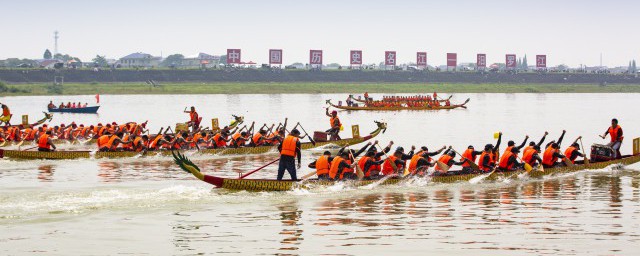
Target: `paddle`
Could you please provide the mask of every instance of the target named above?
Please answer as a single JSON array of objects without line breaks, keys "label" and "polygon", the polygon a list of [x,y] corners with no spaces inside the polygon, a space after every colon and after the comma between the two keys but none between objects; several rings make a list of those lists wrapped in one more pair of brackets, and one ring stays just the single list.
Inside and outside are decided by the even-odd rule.
[{"label": "paddle", "polygon": [[305,181],[306,180],[314,176],[317,172],[318,171],[313,170],[315,171],[310,172],[307,174],[301,177],[301,180]]},{"label": "paddle", "polygon": [[250,172],[241,176],[239,179],[243,179],[252,174],[263,169],[268,166],[280,160],[280,158],[278,158],[262,166],[257,169]]},{"label": "paddle", "polygon": [[20,150],[21,151],[26,151],[37,148],[39,146],[33,146],[35,147],[26,148],[28,149]]},{"label": "paddle", "polygon": [[583,151],[584,157],[584,164],[590,164],[590,161],[586,154],[586,148],[584,148],[583,142],[581,137],[580,139],[580,143]]},{"label": "paddle", "polygon": [[455,153],[465,160],[466,160],[474,171],[476,171],[480,170],[479,166],[474,162],[458,153],[457,151],[452,149]]},{"label": "paddle", "polygon": [[305,137],[306,136],[315,147],[316,143],[310,135],[309,137],[309,135],[304,128],[303,126],[298,123],[297,125],[305,132],[305,136],[302,137]]},{"label": "paddle", "polygon": [[571,167],[575,165],[569,158],[570,157],[565,156],[563,159],[563,163],[564,162],[566,166]]},{"label": "paddle", "polygon": [[527,173],[529,173],[533,168],[530,164],[524,161],[516,154],[517,159],[519,159],[523,164],[524,162],[524,168]]},{"label": "paddle", "polygon": [[351,159],[353,159],[355,165],[356,173],[358,180],[362,180],[364,178],[364,174],[363,172],[357,164],[355,157],[353,155],[351,150],[347,149],[349,152]]}]

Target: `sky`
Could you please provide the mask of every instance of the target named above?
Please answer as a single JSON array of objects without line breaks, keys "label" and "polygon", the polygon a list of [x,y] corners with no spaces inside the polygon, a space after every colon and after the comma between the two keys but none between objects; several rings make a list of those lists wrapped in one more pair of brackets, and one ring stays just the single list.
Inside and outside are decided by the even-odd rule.
[{"label": "sky", "polygon": [[283,49],[283,63],[308,62],[310,49],[322,49],[325,63],[349,64],[349,50],[362,50],[364,63],[380,63],[384,58],[384,51],[397,51],[398,63],[415,62],[416,52],[427,51],[429,65],[442,65],[446,63],[446,52],[458,53],[458,62],[475,62],[477,52],[487,54],[487,63],[505,62],[505,54],[527,55],[530,66],[536,54],[547,54],[547,65],[594,66],[599,65],[601,52],[605,66],[626,66],[631,59],[640,59],[640,27],[636,17],[640,1],[548,0],[523,1],[507,0],[408,1],[398,0],[337,1],[331,0],[314,1],[244,0],[225,1],[209,0],[185,0],[179,1],[151,0],[105,1],[67,0],[63,1],[37,0],[12,1],[0,0],[2,4],[0,32],[0,59],[13,58],[41,58],[45,49],[54,49],[53,31],[59,31],[59,52],[78,57],[86,62],[98,55],[105,55],[109,58],[117,59],[133,52],[143,52],[158,56],[178,53],[188,56],[202,52],[217,55],[225,54],[228,48],[242,48],[242,61],[268,63],[268,49]]}]

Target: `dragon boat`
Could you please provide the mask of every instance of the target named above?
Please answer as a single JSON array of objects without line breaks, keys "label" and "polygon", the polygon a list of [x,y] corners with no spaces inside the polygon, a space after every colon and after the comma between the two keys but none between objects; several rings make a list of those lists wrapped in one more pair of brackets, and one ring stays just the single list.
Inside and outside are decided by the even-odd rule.
[{"label": "dragon boat", "polygon": [[[350,98],[354,101],[361,103],[365,103],[369,101],[365,100],[367,99],[355,98],[354,95],[349,95],[349,99]],[[437,100],[440,102],[445,102],[453,97],[453,95],[450,95],[447,99],[443,99]],[[402,100],[398,102],[405,103],[409,101]],[[376,100],[370,100],[373,101],[378,101]],[[371,97],[370,99],[372,99]]]},{"label": "dragon boat", "polygon": [[28,124],[10,125],[11,126],[6,125],[4,126],[0,126],[2,129],[6,130],[9,128],[13,127],[13,128],[17,127],[20,129],[33,128],[38,126],[48,121],[51,121],[53,117],[53,115],[49,113],[45,112],[43,112],[44,116],[43,118],[35,122],[36,123]]},{"label": "dragon boat", "polygon": [[438,106],[430,107],[432,106],[416,107],[401,106],[381,107],[359,106],[349,106],[337,105],[333,104],[330,100],[327,100],[326,103],[335,108],[344,110],[355,111],[359,110],[374,111],[389,111],[412,110],[447,110],[459,108],[466,108],[466,104],[471,100],[467,99],[464,103],[455,105],[445,106]]},{"label": "dragon boat", "polygon": [[52,113],[67,113],[88,114],[96,114],[100,106],[87,106],[89,107],[69,108],[48,108],[48,111]]},{"label": "dragon boat", "polygon": [[[154,156],[158,155],[169,156],[172,154],[172,150],[163,150],[136,152],[132,151],[111,151],[107,152],[97,151],[54,151],[50,152],[32,151],[8,150],[0,149],[0,158],[19,159],[49,159],[53,160],[58,159],[109,158],[121,158],[145,156]],[[376,122],[377,126],[376,130],[365,136],[354,136],[354,138],[348,138],[339,140],[329,141],[305,142],[300,144],[303,150],[328,145],[335,145],[341,147],[355,145],[369,140],[386,131],[386,123]],[[272,145],[268,146],[247,147],[231,148],[223,148],[195,150],[185,150],[182,152],[192,152],[196,154],[215,155],[238,155],[261,154],[277,151],[277,146]]]},{"label": "dragon boat", "polygon": [[[293,189],[300,188],[306,189],[320,186],[331,186],[336,184],[336,182],[343,182],[355,187],[370,185],[377,183],[377,185],[386,185],[397,184],[409,180],[411,177],[395,177],[391,178],[387,177],[379,180],[358,180],[340,181],[320,180],[314,179],[293,181],[289,180],[252,179],[226,178],[203,174],[199,168],[183,155],[178,153],[173,155],[176,164],[185,171],[192,174],[197,178],[218,188],[222,188],[231,190],[260,191],[289,191]],[[577,164],[573,166],[566,166],[534,170],[528,173],[524,170],[513,171],[470,174],[458,174],[454,171],[446,175],[430,176],[430,182],[437,183],[445,183],[468,182],[475,178],[482,178],[488,181],[496,181],[513,178],[525,173],[532,178],[539,178],[545,176],[566,174],[586,170],[602,169],[611,165],[628,165],[640,162],[640,149],[639,142],[634,141],[634,154],[621,157],[623,158],[606,161]]]},{"label": "dragon boat", "polygon": [[[84,140],[80,139],[62,139],[56,138],[52,140],[55,145],[74,144],[83,145],[95,144],[97,141],[97,137],[89,138]],[[0,147],[19,146],[36,146],[36,140],[26,140],[24,141],[8,141],[0,143]],[[234,129],[245,121],[243,116],[238,116],[232,115],[235,119],[229,124],[229,129]],[[156,134],[151,134],[150,137],[156,136]],[[166,133],[169,135],[175,135],[170,133]]]}]

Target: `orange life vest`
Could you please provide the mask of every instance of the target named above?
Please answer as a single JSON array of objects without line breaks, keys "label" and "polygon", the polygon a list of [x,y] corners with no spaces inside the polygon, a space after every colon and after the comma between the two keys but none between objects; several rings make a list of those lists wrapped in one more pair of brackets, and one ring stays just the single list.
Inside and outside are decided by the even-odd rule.
[{"label": "orange life vest", "polygon": [[99,137],[97,141],[98,147],[98,148],[102,148],[106,146],[110,139],[111,138],[107,135],[103,135]]},{"label": "orange life vest", "polygon": [[[127,150],[131,150],[133,147],[133,143],[124,143],[122,146],[123,149]],[[125,141],[129,141],[130,136],[131,135],[127,134],[125,135],[124,135],[122,140]]]},{"label": "orange life vest", "polygon": [[465,162],[461,165],[464,167],[470,167],[470,163],[469,163],[466,161],[464,161],[465,158],[475,163],[476,159],[477,155],[476,157],[473,153],[475,151],[472,149],[467,149],[462,155],[461,161],[463,161]]},{"label": "orange life vest", "polygon": [[514,165],[513,164],[509,164],[509,160],[514,154],[513,152],[509,151],[507,152],[505,152],[501,158],[499,163],[499,167],[503,169],[507,169],[509,170],[513,169]]},{"label": "orange life vest", "polygon": [[197,142],[202,138],[203,138],[201,134],[199,133],[197,133],[193,136],[192,141],[190,144],[191,149],[192,148],[196,147]]},{"label": "orange life vest", "polygon": [[[385,175],[390,175],[394,173],[393,165],[390,163],[394,162],[395,163],[397,159],[398,158],[393,155],[390,155],[383,163],[382,170],[382,174]],[[402,165],[400,165],[395,167],[397,167],[397,169],[396,171],[404,169]]]},{"label": "orange life vest", "polygon": [[[331,163],[329,171],[329,175],[331,179],[335,179],[339,168],[340,164],[345,161],[342,157],[338,156],[336,157],[335,157]],[[344,174],[344,169],[343,172]]]},{"label": "orange life vest", "polygon": [[51,146],[48,141],[50,135],[44,134],[43,135],[42,134],[38,140],[38,147],[41,148],[46,149],[50,149],[51,147]]},{"label": "orange life vest", "polygon": [[258,146],[262,144],[263,142],[264,141],[260,140],[263,136],[261,135],[263,134],[257,133],[252,137],[252,141],[254,145]]},{"label": "orange life vest", "polygon": [[198,113],[194,111],[192,111],[189,113],[190,117],[190,121],[193,122],[197,122],[199,118],[198,117]]},{"label": "orange life vest", "polygon": [[[448,163],[454,158],[447,154],[443,155],[437,160],[445,164],[450,167],[452,166]],[[435,170],[439,171],[443,170],[437,165],[436,164]]]},{"label": "orange life vest", "polygon": [[543,155],[543,164],[548,166],[552,166],[553,165],[557,162],[558,158],[553,155],[557,152],[557,150],[550,146],[548,146]]},{"label": "orange life vest", "polygon": [[420,159],[424,157],[421,156],[422,151],[421,151],[412,156],[412,157],[408,166],[408,170],[413,174],[415,174],[417,168],[417,164]]},{"label": "orange life vest", "polygon": [[[611,137],[611,142],[613,142],[617,141],[618,135],[621,130],[621,129],[620,125],[617,125],[615,129],[613,127],[609,127],[609,129],[608,131]],[[624,137],[622,136],[620,139],[620,141],[622,141]]]},{"label": "orange life vest", "polygon": [[242,134],[238,133],[235,133],[232,137],[235,144],[235,145],[239,146],[243,146],[245,143],[245,138],[240,135]]},{"label": "orange life vest", "polygon": [[531,148],[530,148],[527,150],[526,148],[522,160],[525,162],[531,165],[533,165],[535,162],[533,157],[537,152],[535,149]]},{"label": "orange life vest", "polygon": [[572,163],[575,163],[575,158],[576,160],[577,156],[575,157],[572,156],[573,152],[577,150],[575,147],[571,146],[565,150],[564,155],[570,159]]},{"label": "orange life vest", "polygon": [[316,162],[316,171],[317,175],[328,174],[329,172],[330,167],[329,158],[328,156],[322,155]]},{"label": "orange life vest", "polygon": [[298,138],[294,136],[290,135],[288,135],[283,142],[281,148],[281,155],[296,157],[297,155],[296,148],[298,140]]},{"label": "orange life vest", "polygon": [[216,144],[217,147],[225,147],[227,146],[227,142],[223,139],[221,133],[216,133],[218,134],[214,135],[213,139]]},{"label": "orange life vest", "polygon": [[134,150],[139,152],[142,151],[142,147],[143,148],[141,144],[142,144],[142,138],[140,137],[136,137],[133,142],[132,145],[132,147]]},{"label": "orange life vest", "polygon": [[112,150],[115,150],[117,147],[119,143],[114,141],[119,138],[117,135],[111,135],[106,145],[105,146]]},{"label": "orange life vest", "polygon": [[341,123],[339,118],[337,116],[335,117],[331,117],[330,120],[330,127],[334,128],[335,126],[336,120],[338,124],[337,125],[338,128],[341,127]]},{"label": "orange life vest", "polygon": [[158,145],[159,140],[162,139],[163,136],[161,135],[157,135],[151,143],[150,142],[149,148],[154,149],[158,149],[160,145]]}]

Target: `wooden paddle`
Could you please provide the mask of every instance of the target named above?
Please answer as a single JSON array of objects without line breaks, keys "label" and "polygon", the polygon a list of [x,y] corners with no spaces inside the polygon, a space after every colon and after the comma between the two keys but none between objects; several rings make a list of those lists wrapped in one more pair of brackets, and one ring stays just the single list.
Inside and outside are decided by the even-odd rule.
[{"label": "wooden paddle", "polygon": [[38,148],[38,146],[33,146],[35,147],[26,148],[28,149],[20,150],[21,151],[27,151],[33,149]]},{"label": "wooden paddle", "polygon": [[533,167],[531,165],[524,161],[516,154],[516,156],[523,164],[524,162],[524,168],[527,173],[531,172],[533,169]]},{"label": "wooden paddle", "polygon": [[303,126],[298,123],[297,125],[305,132],[305,136],[308,137],[308,138],[313,145],[314,145],[315,147],[316,143],[313,139],[306,131]]},{"label": "wooden paddle", "polygon": [[583,142],[581,137],[580,139],[580,143],[583,151],[584,157],[584,164],[590,164],[590,161],[586,154],[586,148],[584,148]]},{"label": "wooden paddle", "polygon": [[563,159],[563,163],[564,162],[566,166],[571,167],[575,165],[569,158],[570,157],[565,156]]},{"label": "wooden paddle", "polygon": [[314,170],[314,171],[308,173],[301,177],[301,180],[305,181],[306,180],[314,176],[315,174],[316,176],[317,171]]},{"label": "wooden paddle", "polygon": [[241,176],[239,179],[243,179],[252,174],[263,169],[268,166],[280,160],[280,158],[278,158],[262,166],[257,169],[250,172]]},{"label": "wooden paddle", "polygon": [[478,171],[480,170],[479,166],[474,162],[458,153],[457,151],[452,149],[455,153],[465,160],[467,161],[473,170],[477,172]]},{"label": "wooden paddle", "polygon": [[437,166],[445,172],[448,172],[450,168],[447,164],[440,162],[442,161],[437,160],[436,163]]}]

